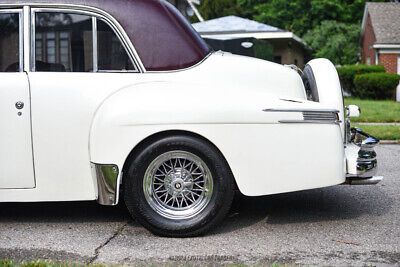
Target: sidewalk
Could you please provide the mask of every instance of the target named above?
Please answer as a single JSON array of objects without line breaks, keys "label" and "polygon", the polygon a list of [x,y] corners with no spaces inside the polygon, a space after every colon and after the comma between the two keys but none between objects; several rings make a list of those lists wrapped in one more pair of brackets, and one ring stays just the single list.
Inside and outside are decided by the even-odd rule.
[{"label": "sidewalk", "polygon": [[354,122],[354,124],[365,125],[389,125],[400,126],[400,123],[382,123],[376,122],[378,123],[372,123],[358,122]]}]

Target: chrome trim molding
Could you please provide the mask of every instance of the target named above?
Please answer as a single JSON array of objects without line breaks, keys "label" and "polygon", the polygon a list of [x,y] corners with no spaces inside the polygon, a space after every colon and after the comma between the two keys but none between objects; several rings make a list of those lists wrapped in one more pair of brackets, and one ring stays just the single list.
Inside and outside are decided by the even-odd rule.
[{"label": "chrome trim molding", "polygon": [[97,22],[97,18],[93,16],[92,19],[92,36],[93,54],[93,72],[98,72],[98,43]]},{"label": "chrome trim molding", "polygon": [[112,206],[118,204],[119,192],[119,187],[121,176],[119,173],[119,169],[117,165],[113,164],[101,164],[91,163],[92,173],[95,178],[97,182],[98,194],[97,202],[102,205]]},{"label": "chrome trim molding", "polygon": [[[102,10],[96,8],[78,5],[56,4],[51,4],[47,3],[41,4],[25,4],[7,5],[10,6],[31,6],[31,52],[31,70],[35,72],[34,60],[35,52],[34,54],[35,44],[34,40],[35,34],[35,25],[34,12],[68,12],[77,14],[81,14],[95,17],[104,20],[113,30],[115,32],[125,48],[134,65],[136,70],[129,73],[135,72],[133,73],[145,72],[145,69],[131,41],[125,31],[119,23],[109,14]],[[0,9],[3,5],[0,5]],[[118,72],[117,70],[112,72]]]},{"label": "chrome trim molding", "polygon": [[23,57],[24,62],[23,67],[23,71],[28,72],[29,72],[31,68],[30,63],[31,63],[30,58],[31,54],[30,45],[31,36],[30,35],[30,27],[29,25],[31,24],[30,17],[30,7],[28,6],[24,6],[23,9],[23,21],[24,19],[23,39],[24,39],[23,43],[24,59]]},{"label": "chrome trim molding", "polygon": [[379,143],[379,139],[376,138],[364,132],[360,128],[354,127],[351,130],[351,142],[352,142],[359,147],[356,163],[357,173],[355,174],[347,175],[345,184],[358,185],[376,184],[380,182],[383,178],[382,176],[375,176],[377,171],[377,164],[376,153],[373,148]]},{"label": "chrome trim molding", "polygon": [[209,58],[212,54],[217,53],[215,52],[209,52],[209,54],[205,56],[202,60],[195,64],[191,66],[184,68],[174,70],[154,71],[144,71],[147,73],[174,73],[189,70],[198,67],[200,65]]},{"label": "chrome trim molding", "polygon": [[25,26],[24,21],[25,21],[23,9],[20,7],[21,8],[5,9],[0,10],[0,14],[16,14],[16,12],[19,16],[19,21],[18,19],[19,26],[19,30],[18,28],[19,34],[19,43],[18,41],[19,49],[19,71],[17,72],[23,72],[24,70],[24,24]]},{"label": "chrome trim molding", "polygon": [[271,108],[269,109],[263,109],[264,112],[310,112],[335,113],[340,113],[340,111],[335,109],[318,109],[300,108],[278,108],[280,109],[275,108]]},{"label": "chrome trim molding", "polygon": [[96,64],[97,66],[97,72],[102,72],[123,73],[139,73],[140,71],[137,63],[129,48],[127,43],[118,31],[114,24],[106,18],[98,15],[94,15],[96,16],[96,29],[95,40],[93,40],[96,44],[95,50],[96,48],[97,58],[98,56],[98,49],[97,45],[98,43],[97,22],[99,19],[105,22],[113,31],[117,36],[119,40],[122,44],[135,69],[133,70],[104,70],[98,70],[98,60]]},{"label": "chrome trim molding", "polygon": [[301,112],[303,116],[303,120],[279,120],[279,123],[308,123],[329,124],[338,124],[342,122],[338,119],[338,116],[339,110],[331,109],[313,109],[291,108],[282,108],[280,109],[265,109],[262,111],[267,112]]},{"label": "chrome trim molding", "polygon": [[280,120],[279,123],[307,123],[324,124],[338,124],[342,122],[339,120],[332,121],[322,120]]}]

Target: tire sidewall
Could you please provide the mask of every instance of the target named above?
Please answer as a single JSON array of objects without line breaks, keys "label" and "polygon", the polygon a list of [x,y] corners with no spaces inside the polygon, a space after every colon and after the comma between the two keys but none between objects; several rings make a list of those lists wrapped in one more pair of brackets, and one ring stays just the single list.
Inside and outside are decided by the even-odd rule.
[{"label": "tire sidewall", "polygon": [[[202,140],[196,138],[183,136],[177,136],[164,138],[153,143],[141,151],[129,166],[127,175],[127,182],[125,188],[125,200],[129,209],[139,221],[152,231],[161,235],[179,235],[182,233],[189,233],[193,234],[203,232],[205,228],[209,228],[214,221],[218,221],[227,211],[225,206],[227,202],[232,201],[233,189],[232,187],[230,171],[225,161],[216,148],[211,146]],[[213,189],[211,198],[206,207],[193,217],[185,219],[171,219],[164,217],[158,213],[149,205],[144,194],[143,183],[147,168],[152,163],[154,159],[163,154],[172,151],[183,151],[191,153],[202,159],[211,173],[213,181]]]}]

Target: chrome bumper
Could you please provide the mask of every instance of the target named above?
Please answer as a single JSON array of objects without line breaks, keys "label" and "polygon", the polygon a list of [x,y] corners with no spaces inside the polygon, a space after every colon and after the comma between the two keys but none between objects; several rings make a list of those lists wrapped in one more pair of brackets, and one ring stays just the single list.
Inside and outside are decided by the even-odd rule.
[{"label": "chrome bumper", "polygon": [[360,128],[352,127],[351,130],[351,139],[346,148],[347,170],[346,180],[345,184],[359,185],[372,184],[376,184],[380,182],[384,178],[380,176],[375,176],[377,169],[377,164],[376,153],[373,148],[379,143],[379,139],[376,138],[364,132]]}]

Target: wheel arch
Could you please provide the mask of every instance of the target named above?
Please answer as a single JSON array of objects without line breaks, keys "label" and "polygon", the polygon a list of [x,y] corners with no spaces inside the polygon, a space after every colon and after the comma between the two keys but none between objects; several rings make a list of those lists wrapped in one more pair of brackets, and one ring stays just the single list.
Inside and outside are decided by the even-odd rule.
[{"label": "wheel arch", "polygon": [[[168,137],[181,135],[200,139],[204,141],[214,148],[215,148],[217,152],[221,155],[225,163],[229,169],[233,177],[234,177],[229,163],[224,155],[220,149],[212,142],[207,138],[199,134],[192,131],[182,130],[166,130],[157,132],[150,135],[145,138],[134,146],[131,151],[126,158],[123,164],[122,171],[124,173],[126,173],[128,167],[130,162],[132,162],[135,157],[148,145],[157,141],[164,138]],[[236,179],[234,179],[235,183],[235,189],[239,188],[236,183]],[[120,186],[124,184],[124,179],[123,179]]]}]

